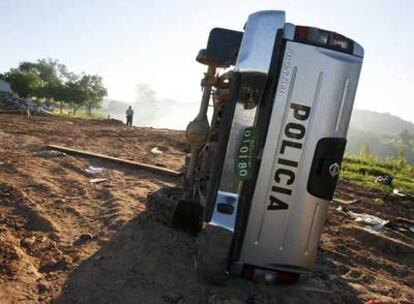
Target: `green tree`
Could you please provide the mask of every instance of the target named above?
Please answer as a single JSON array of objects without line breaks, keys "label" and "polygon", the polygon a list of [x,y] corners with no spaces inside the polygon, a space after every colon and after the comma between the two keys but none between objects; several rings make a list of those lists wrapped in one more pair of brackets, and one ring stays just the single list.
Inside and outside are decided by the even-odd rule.
[{"label": "green tree", "polygon": [[103,97],[107,95],[107,90],[103,85],[101,76],[84,74],[81,76],[69,71],[65,65],[56,60],[50,58],[40,59],[35,62],[21,62],[18,67],[0,76],[10,83],[12,90],[24,98],[31,97],[36,97],[43,100],[47,103],[57,102],[61,113],[65,105],[71,106],[75,115],[78,109],[82,106],[86,106],[90,117],[93,108],[99,107]]},{"label": "green tree", "polygon": [[107,91],[102,82],[102,77],[95,75],[90,75],[84,74],[79,81],[79,84],[81,88],[86,95],[86,99],[85,103],[89,116],[91,116],[91,112],[93,108],[98,108],[102,102],[103,97],[107,95]]},{"label": "green tree", "polygon": [[71,107],[74,115],[76,115],[77,110],[86,103],[88,95],[87,96],[86,88],[82,86],[79,80],[74,82],[69,82],[62,85],[51,87],[49,88],[50,92],[53,96],[54,100],[58,103],[61,115],[64,108],[66,104]]},{"label": "green tree", "polygon": [[76,115],[77,111],[81,107],[86,103],[88,96],[87,92],[83,86],[81,85],[80,81],[76,81],[74,82],[68,82],[65,86],[67,96],[67,102],[70,104],[73,111],[73,115]]},{"label": "green tree", "polygon": [[25,73],[32,73],[38,76],[41,81],[41,85],[35,93],[34,91],[34,96],[45,100],[48,102],[51,100],[59,101],[60,98],[54,94],[61,94],[62,87],[66,81],[72,80],[71,77],[74,77],[74,74],[69,72],[66,67],[66,66],[58,62],[58,60],[54,60],[50,58],[40,59],[35,62],[24,62],[20,63],[18,69]]},{"label": "green tree", "polygon": [[64,85],[60,84],[57,85],[51,86],[44,86],[45,94],[44,96],[52,97],[55,102],[57,102],[59,106],[59,110],[60,114],[62,114],[65,104],[69,103],[70,101],[68,91]]},{"label": "green tree", "polygon": [[34,63],[32,62],[24,62],[20,63],[18,68],[20,71],[29,73],[30,72],[35,74],[41,79],[43,83],[60,83],[60,80],[57,74],[55,64],[50,61],[49,62],[45,60],[37,60],[39,61]]},{"label": "green tree", "polygon": [[21,97],[26,98],[31,97],[36,95],[36,93],[41,86],[41,79],[35,73],[28,71],[29,72],[24,72],[18,69],[12,69],[6,73],[4,79],[10,83],[11,89]]}]

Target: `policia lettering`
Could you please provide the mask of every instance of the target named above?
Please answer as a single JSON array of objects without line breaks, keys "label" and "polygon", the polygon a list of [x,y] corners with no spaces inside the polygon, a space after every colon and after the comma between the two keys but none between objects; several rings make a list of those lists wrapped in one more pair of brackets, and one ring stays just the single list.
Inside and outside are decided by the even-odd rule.
[{"label": "policia lettering", "polygon": [[283,155],[290,149],[297,149],[301,150],[303,146],[303,141],[306,132],[306,128],[303,124],[303,122],[307,121],[310,115],[311,107],[299,104],[293,103],[289,107],[293,112],[294,121],[288,122],[285,127],[284,131],[285,135],[289,140],[282,140],[280,149],[278,162],[279,166],[274,175],[274,183],[271,189],[271,192],[269,196],[269,202],[267,210],[284,210],[288,209],[288,203],[277,197],[278,193],[287,195],[291,195],[293,186],[295,179],[295,172],[293,169],[298,167],[298,161],[283,158]]}]

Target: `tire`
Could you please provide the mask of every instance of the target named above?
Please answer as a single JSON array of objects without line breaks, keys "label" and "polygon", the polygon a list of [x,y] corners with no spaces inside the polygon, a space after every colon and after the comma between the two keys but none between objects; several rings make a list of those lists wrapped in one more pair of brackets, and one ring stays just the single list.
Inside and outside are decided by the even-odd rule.
[{"label": "tire", "polygon": [[195,236],[201,231],[202,225],[202,221],[203,207],[196,203],[189,201],[179,200],[176,206],[174,212],[171,225],[173,228],[185,231]]},{"label": "tire", "polygon": [[146,206],[146,210],[150,218],[157,222],[158,222],[167,226],[172,227],[172,222],[174,217],[174,213],[178,202],[181,198],[183,194],[183,189],[175,187],[163,187],[149,194],[147,198]]},{"label": "tire", "polygon": [[208,284],[222,286],[226,284],[228,279],[227,266],[233,233],[223,228],[210,225],[206,225],[198,235],[197,242],[197,251],[195,264],[196,272],[200,279]]},{"label": "tire", "polygon": [[202,221],[203,207],[195,202],[189,202],[182,200],[183,194],[183,189],[174,187],[164,187],[150,194],[147,199],[146,209],[150,218],[160,223],[173,228],[185,231],[191,234],[196,235],[201,229]]}]

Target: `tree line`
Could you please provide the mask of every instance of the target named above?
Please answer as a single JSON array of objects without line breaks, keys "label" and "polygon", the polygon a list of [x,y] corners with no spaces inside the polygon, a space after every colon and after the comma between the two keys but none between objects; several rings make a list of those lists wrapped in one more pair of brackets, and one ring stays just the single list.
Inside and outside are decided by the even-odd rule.
[{"label": "tree line", "polygon": [[17,68],[12,68],[7,72],[0,74],[0,79],[8,82],[13,92],[18,94],[22,98],[32,98],[47,105],[57,104],[61,114],[64,107],[68,107],[72,109],[74,115],[81,106],[86,108],[90,117],[93,108],[98,108],[102,101],[103,97],[107,95],[107,90],[103,85],[101,76],[83,73],[79,75],[69,71],[65,65],[54,59],[46,58],[48,59],[40,59],[35,62],[26,61],[19,64]]},{"label": "tree line", "polygon": [[358,129],[350,128],[348,136],[347,152],[355,155],[368,156],[375,156],[383,158],[390,158],[399,160],[403,158],[412,165],[414,165],[414,134],[406,130],[403,131],[398,134],[382,134],[373,132],[369,132]]}]

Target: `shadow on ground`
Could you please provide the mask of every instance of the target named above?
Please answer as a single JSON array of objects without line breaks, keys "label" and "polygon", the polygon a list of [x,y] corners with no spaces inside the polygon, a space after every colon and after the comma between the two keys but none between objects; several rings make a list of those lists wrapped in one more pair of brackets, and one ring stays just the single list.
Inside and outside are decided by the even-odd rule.
[{"label": "shadow on ground", "polygon": [[76,303],[230,303],[362,303],[355,294],[355,292],[345,281],[341,279],[332,263],[322,255],[316,271],[311,275],[303,276],[298,284],[290,286],[267,286],[233,278],[229,282],[224,288],[205,284],[198,279],[193,269],[193,257],[196,247],[196,241],[195,237],[172,229],[152,221],[147,212],[143,212],[129,222],[108,241],[98,252],[82,263],[70,275],[60,296],[55,300],[53,304]]}]

